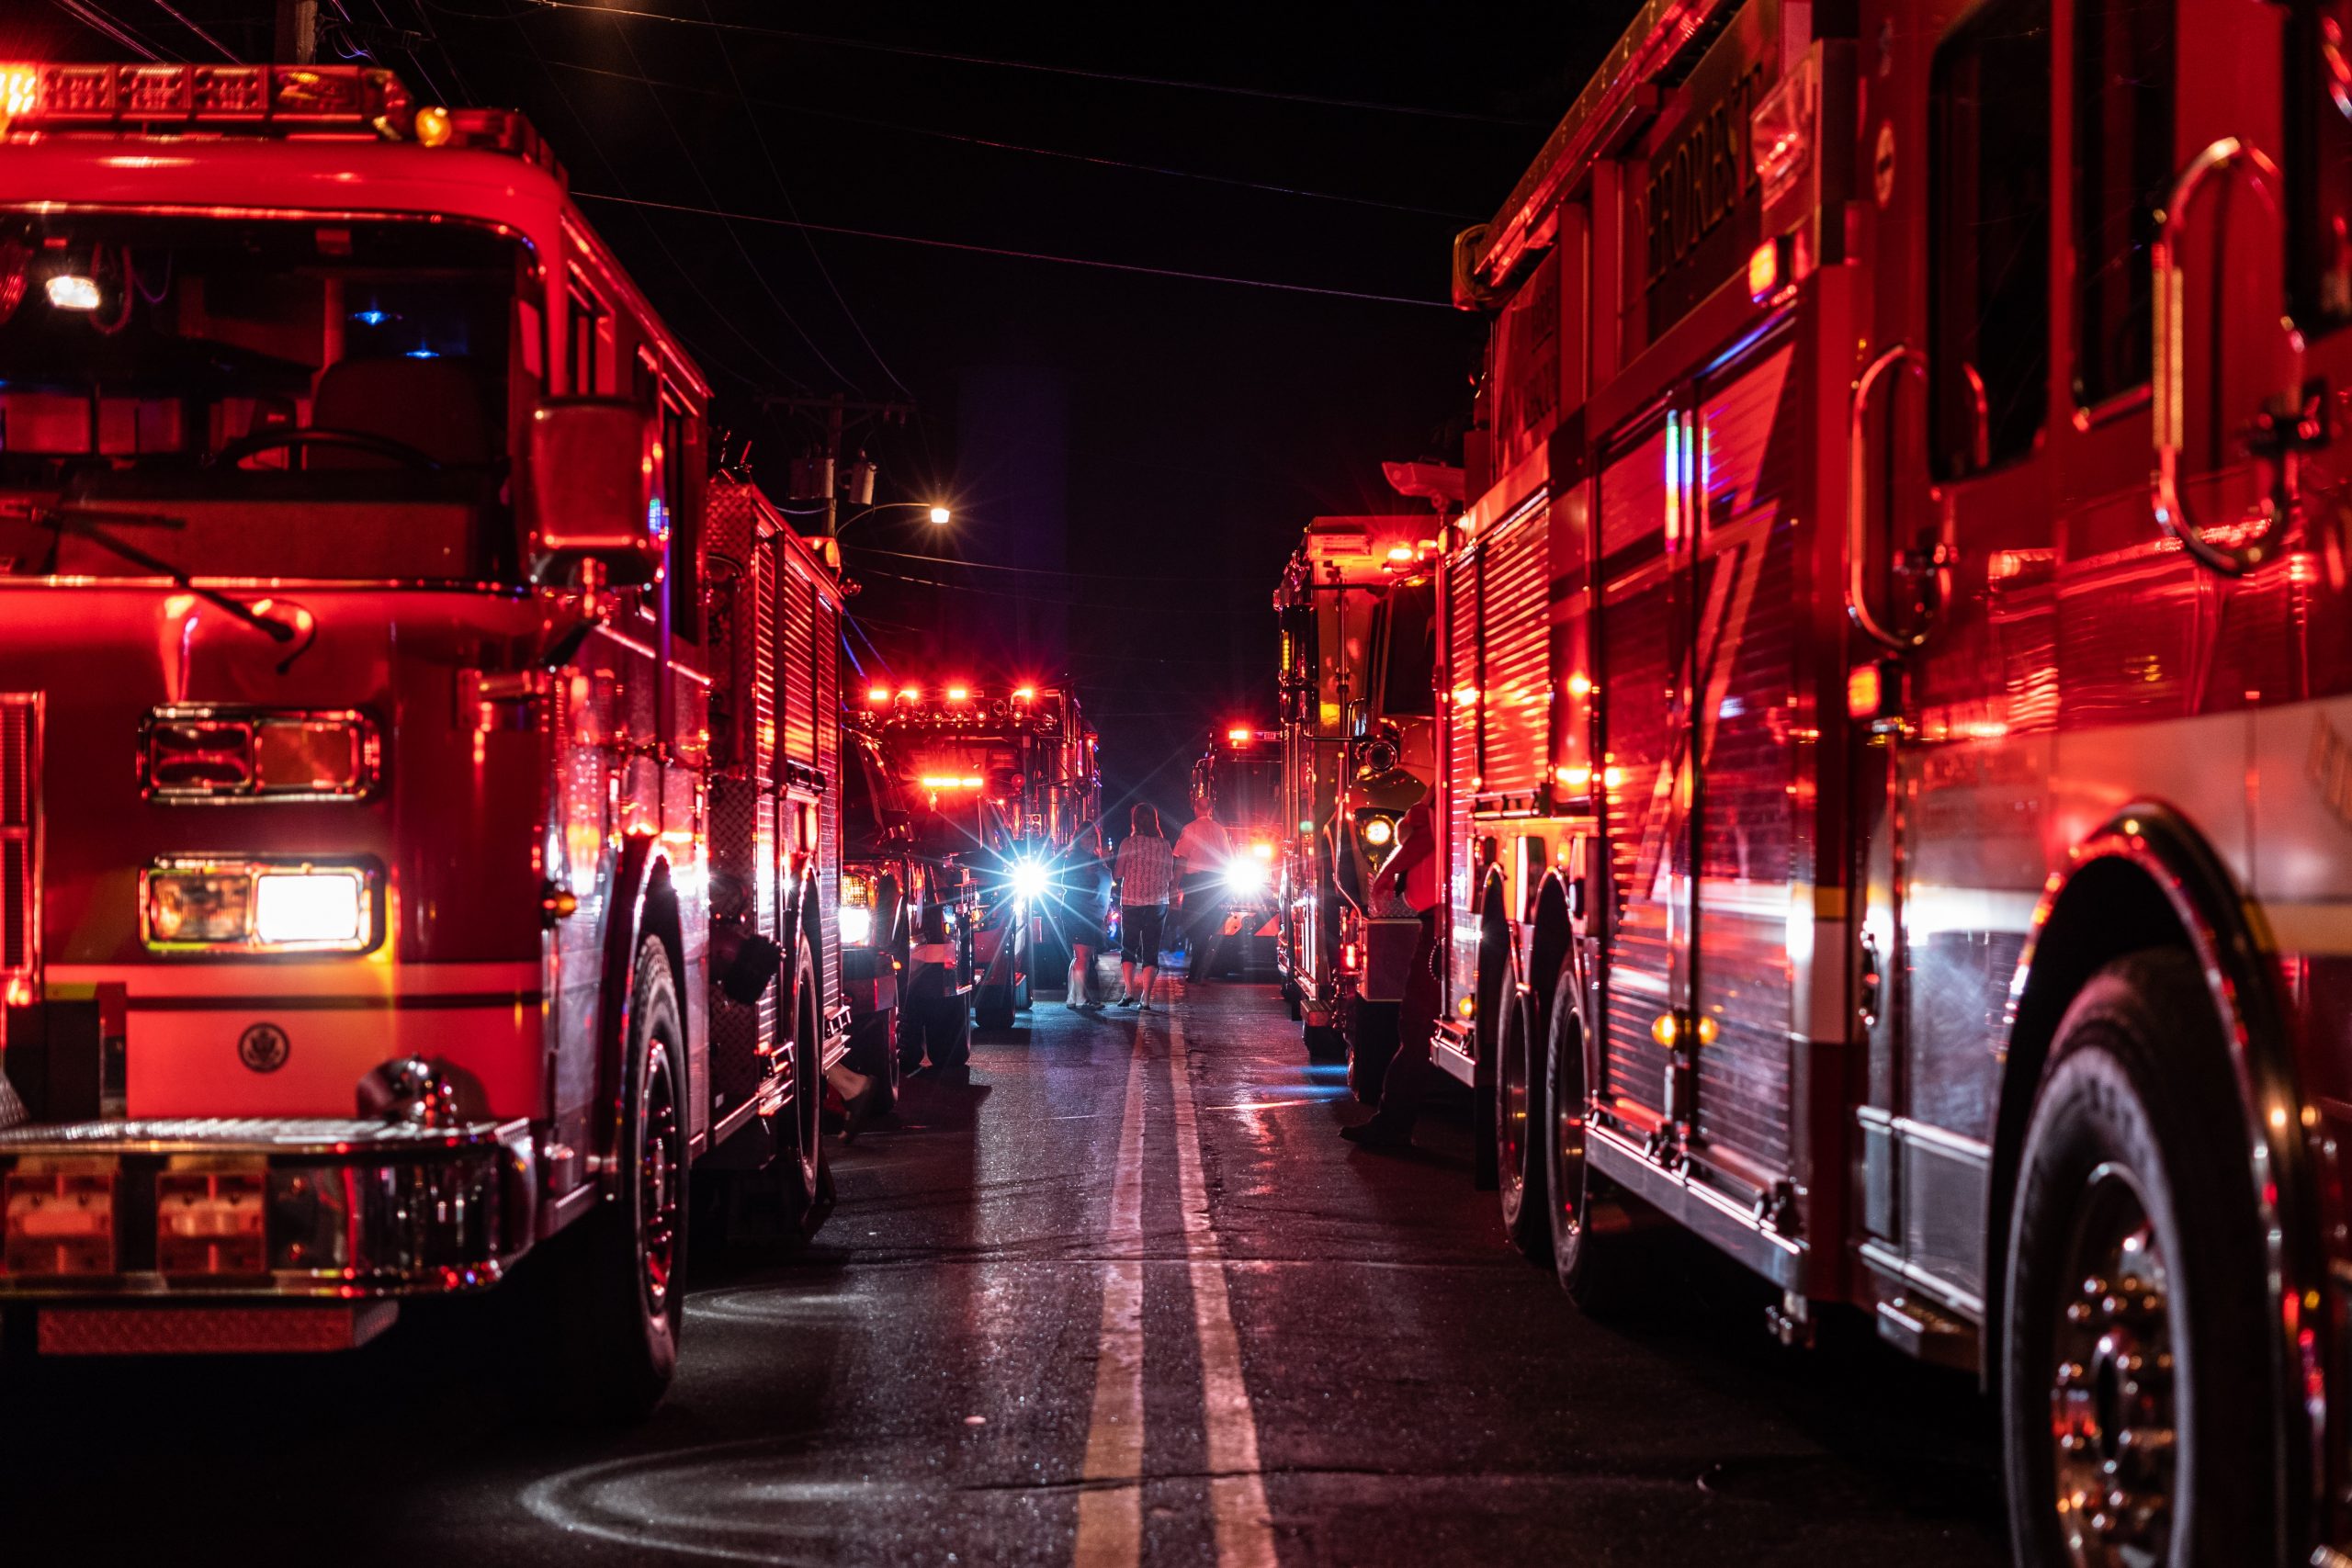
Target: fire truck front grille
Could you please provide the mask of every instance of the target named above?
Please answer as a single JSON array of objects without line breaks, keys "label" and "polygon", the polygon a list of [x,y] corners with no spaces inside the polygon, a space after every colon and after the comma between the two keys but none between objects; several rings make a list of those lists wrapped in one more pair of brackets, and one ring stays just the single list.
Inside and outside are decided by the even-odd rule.
[{"label": "fire truck front grille", "polygon": [[39,914],[38,851],[40,697],[32,694],[0,694],[0,998],[21,999],[34,975],[39,960]]}]

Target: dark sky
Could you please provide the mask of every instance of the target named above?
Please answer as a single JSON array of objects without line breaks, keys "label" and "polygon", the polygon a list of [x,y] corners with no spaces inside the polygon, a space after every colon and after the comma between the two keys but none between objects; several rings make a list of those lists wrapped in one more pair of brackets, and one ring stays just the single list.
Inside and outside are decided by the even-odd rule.
[{"label": "dark sky", "polygon": [[[907,508],[868,517],[849,533],[852,568],[867,631],[895,676],[1045,677],[1005,653],[1013,615],[1067,623],[1069,672],[1102,731],[1112,795],[1139,791],[1182,815],[1184,768],[1216,725],[1272,716],[1272,581],[1311,514],[1410,507],[1385,491],[1379,460],[1436,452],[1466,410],[1481,322],[1443,308],[1450,236],[1491,213],[1632,10],[1635,0],[1530,0],[1380,6],[1269,3],[1078,8],[922,4],[828,7],[731,0],[634,0],[554,6],[529,0],[324,0],[331,43],[372,50],[427,99],[523,107],[560,152],[577,191],[741,214],[733,220],[590,200],[583,205],[722,390],[721,415],[751,436],[760,478],[775,482],[800,429],[759,412],[759,394],[836,392],[916,404],[911,422],[869,434],[883,500],[948,497],[961,515],[946,538]],[[242,59],[267,52],[269,6],[247,0],[21,0],[0,25],[0,56],[130,58],[69,14],[96,15],[169,58],[220,58],[168,13],[178,11]],[[1388,303],[804,231],[757,218],[1429,302]],[[907,558],[960,556],[985,568]]]}]

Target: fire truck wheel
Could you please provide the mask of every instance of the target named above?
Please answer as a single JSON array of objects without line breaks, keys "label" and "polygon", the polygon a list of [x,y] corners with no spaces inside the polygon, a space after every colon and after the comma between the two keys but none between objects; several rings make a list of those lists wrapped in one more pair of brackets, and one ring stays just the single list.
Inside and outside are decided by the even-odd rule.
[{"label": "fire truck wheel", "polygon": [[2116,961],[2095,976],[2068,1010],[2025,1134],[2012,1215],[1998,1371],[2013,1557],[2021,1564],[2278,1562],[2282,1543],[2276,1492],[2287,1415],[2272,1356],[2278,1327],[2267,1301],[2266,1258],[2248,1145],[2222,1033],[2196,962],[2186,953],[2153,950]]},{"label": "fire truck wheel", "polygon": [[1399,1009],[1394,1004],[1356,1002],[1351,1010],[1346,1037],[1349,1084],[1358,1102],[1376,1105],[1380,1100],[1387,1067],[1397,1048],[1400,1030]]},{"label": "fire truck wheel", "polygon": [[991,1031],[1008,1030],[1013,1026],[1015,1011],[1011,987],[987,987],[976,991],[973,1010],[977,1028]]},{"label": "fire truck wheel", "polygon": [[631,1003],[617,1151],[623,1175],[616,1196],[594,1209],[576,1235],[557,1238],[561,1264],[570,1274],[556,1295],[560,1398],[579,1416],[605,1422],[640,1419],[660,1402],[673,1374],[683,1318],[688,1161],[681,1016],[666,950],[657,938],[647,938],[639,953]]},{"label": "fire truck wheel", "polygon": [[[1345,1060],[1349,1055],[1348,1041],[1343,1032],[1334,1025],[1302,1023],[1302,1035],[1305,1053],[1311,1062],[1336,1062]],[[1300,1017],[1303,1010],[1294,1003],[1293,1017]]]},{"label": "fire truck wheel", "polygon": [[1633,1255],[1633,1241],[1649,1213],[1589,1168],[1585,1145],[1588,1096],[1584,1031],[1573,972],[1564,972],[1555,991],[1545,1032],[1543,1121],[1547,1130],[1543,1156],[1551,1258],[1561,1286],[1580,1309],[1596,1318],[1618,1315],[1638,1303],[1650,1261]]},{"label": "fire truck wheel", "polygon": [[815,1232],[831,1206],[822,1201],[826,1180],[823,1131],[823,1026],[821,992],[812,947],[804,933],[795,944],[790,998],[794,1012],[791,1046],[794,1053],[795,1092],[787,1126],[781,1126],[777,1160],[788,1231],[804,1237]]},{"label": "fire truck wheel", "polygon": [[1532,1262],[1548,1262],[1551,1236],[1545,1191],[1547,1172],[1543,1152],[1543,1010],[1534,996],[1522,988],[1511,997],[1501,1023],[1494,1100],[1500,1208],[1507,1235],[1513,1246]]}]

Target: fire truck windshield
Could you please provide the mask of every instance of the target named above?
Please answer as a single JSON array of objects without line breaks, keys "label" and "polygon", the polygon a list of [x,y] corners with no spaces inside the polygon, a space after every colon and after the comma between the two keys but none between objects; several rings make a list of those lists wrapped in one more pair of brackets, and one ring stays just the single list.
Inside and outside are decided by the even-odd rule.
[{"label": "fire truck windshield", "polygon": [[0,217],[0,491],[16,503],[0,515],[0,571],[148,576],[147,567],[71,529],[43,525],[43,506],[105,519],[150,551],[198,576],[463,580],[513,575],[517,553],[504,506],[513,386],[538,369],[537,312],[517,305],[527,254],[516,241],[458,225],[394,220],[248,220],[82,213]]}]

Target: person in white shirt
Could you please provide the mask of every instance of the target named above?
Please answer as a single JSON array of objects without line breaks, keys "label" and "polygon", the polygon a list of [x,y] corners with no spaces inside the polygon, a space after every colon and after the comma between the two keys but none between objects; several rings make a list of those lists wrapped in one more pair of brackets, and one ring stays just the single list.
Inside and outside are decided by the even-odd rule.
[{"label": "person in white shirt", "polygon": [[1191,956],[1186,973],[1187,982],[1206,980],[1222,929],[1225,903],[1223,894],[1226,865],[1231,852],[1231,842],[1224,828],[1216,819],[1211,800],[1204,795],[1194,800],[1195,816],[1180,835],[1173,851],[1182,898],[1182,915]]}]

